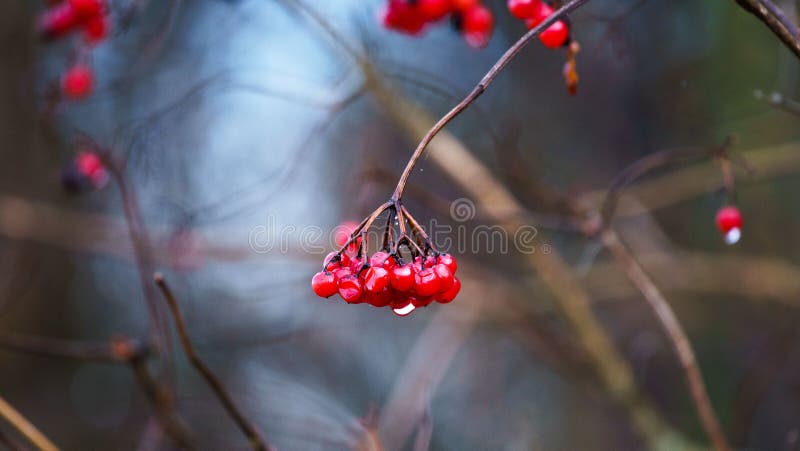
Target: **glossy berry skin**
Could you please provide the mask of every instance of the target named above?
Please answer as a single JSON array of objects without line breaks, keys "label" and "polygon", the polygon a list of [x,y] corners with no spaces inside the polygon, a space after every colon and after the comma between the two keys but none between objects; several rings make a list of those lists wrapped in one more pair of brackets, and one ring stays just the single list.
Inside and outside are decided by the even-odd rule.
[{"label": "glossy berry skin", "polygon": [[413,270],[411,265],[406,264],[401,266],[395,266],[391,272],[390,283],[393,288],[398,291],[403,291],[403,292],[411,290],[415,284],[415,279]]},{"label": "glossy berry skin", "polygon": [[457,11],[463,12],[468,10],[480,4],[479,0],[452,0],[452,8]]},{"label": "glossy berry skin", "polygon": [[329,272],[318,272],[313,277],[311,283],[312,290],[320,297],[327,298],[337,293],[338,291],[338,287],[333,274]]},{"label": "glossy berry skin", "polygon": [[519,19],[528,19],[534,16],[538,11],[540,0],[508,0],[507,5],[510,13],[515,17]]},{"label": "glossy berry skin", "polygon": [[563,46],[568,42],[570,33],[569,32],[569,28],[564,21],[559,20],[542,32],[539,36],[540,42],[547,47],[552,49],[556,49]]},{"label": "glossy berry skin", "polygon": [[426,307],[434,301],[433,297],[416,295],[412,295],[407,298],[415,307]]},{"label": "glossy berry skin", "polygon": [[425,18],[416,6],[404,0],[390,0],[383,15],[383,25],[387,28],[403,32],[409,34],[417,34],[423,30],[425,23]]},{"label": "glossy berry skin", "polygon": [[387,253],[382,251],[379,251],[372,255],[369,260],[371,266],[377,266],[386,268],[388,270],[392,268],[396,265],[396,260]]},{"label": "glossy berry skin", "polygon": [[434,270],[433,268],[425,268],[415,274],[415,279],[414,290],[416,294],[422,297],[428,297],[438,293],[441,285],[438,274]]},{"label": "glossy berry skin", "polygon": [[740,211],[737,207],[729,205],[721,208],[717,213],[716,218],[716,223],[719,230],[723,233],[727,233],[733,229],[741,229],[743,224],[743,219]]},{"label": "glossy berry skin", "polygon": [[443,253],[439,255],[436,263],[443,264],[449,268],[453,275],[455,275],[458,267],[456,260],[452,255]]},{"label": "glossy berry skin", "polygon": [[435,265],[432,269],[436,274],[439,281],[439,288],[438,292],[444,292],[450,289],[454,282],[454,275],[446,265],[440,263]]},{"label": "glossy berry skin", "polygon": [[73,99],[81,99],[87,97],[91,92],[93,88],[94,80],[93,74],[91,68],[83,64],[77,64],[68,70],[63,76],[61,82],[62,93],[68,98]]},{"label": "glossy berry skin", "polygon": [[86,176],[89,177],[93,174],[103,169],[102,161],[97,154],[90,152],[80,152],[76,158],[76,165],[79,171]]},{"label": "glossy berry skin", "polygon": [[350,267],[342,267],[337,269],[336,269],[332,272],[334,276],[337,283],[341,280],[354,274]]},{"label": "glossy berry skin", "polygon": [[419,12],[426,21],[431,22],[440,20],[450,13],[453,7],[450,0],[417,0],[417,7]]},{"label": "glossy berry skin", "polygon": [[364,287],[366,291],[374,294],[382,291],[389,286],[390,282],[389,272],[384,267],[375,267],[373,266],[363,273]]},{"label": "glossy berry skin", "polygon": [[338,286],[338,292],[342,299],[349,303],[360,303],[363,292],[363,286],[361,281],[357,276],[349,275],[338,280],[337,284]]},{"label": "glossy berry skin", "polygon": [[367,293],[365,296],[365,301],[375,307],[386,307],[392,303],[394,296],[394,292],[388,287],[377,293]]},{"label": "glossy berry skin", "polygon": [[452,285],[448,290],[441,294],[436,297],[436,301],[444,304],[452,302],[458,294],[461,288],[461,284],[460,280],[455,276]]}]

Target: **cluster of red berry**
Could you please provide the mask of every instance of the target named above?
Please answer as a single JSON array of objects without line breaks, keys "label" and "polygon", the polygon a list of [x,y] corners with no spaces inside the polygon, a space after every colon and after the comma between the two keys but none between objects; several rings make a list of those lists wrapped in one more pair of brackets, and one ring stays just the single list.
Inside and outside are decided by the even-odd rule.
[{"label": "cluster of red berry", "polygon": [[84,151],[77,154],[67,167],[62,171],[61,178],[62,184],[67,191],[76,193],[92,189],[97,190],[102,188],[108,183],[109,177],[108,173],[102,162],[102,160],[96,153],[89,151]]},{"label": "cluster of red berry", "polygon": [[[93,46],[102,42],[108,37],[110,29],[110,22],[107,7],[104,0],[62,0],[51,5],[40,15],[37,26],[39,35],[46,40],[53,40],[64,37],[75,31],[80,31],[83,37],[83,45]],[[64,97],[71,99],[81,99],[86,97],[91,93],[94,83],[94,77],[91,69],[85,62],[79,61],[64,73],[61,79],[61,92]],[[84,57],[86,52],[77,52]]]},{"label": "cluster of red berry", "polygon": [[383,14],[383,23],[386,28],[409,34],[417,34],[423,31],[427,24],[437,22],[449,16],[453,26],[464,38],[467,43],[474,47],[482,47],[486,45],[491,37],[494,26],[494,17],[490,10],[482,4],[481,0],[389,0]]},{"label": "cluster of red berry", "polygon": [[739,209],[735,206],[731,205],[727,205],[719,209],[716,216],[716,224],[723,236],[725,242],[730,245],[737,243],[741,237],[741,231],[743,223],[742,215]]},{"label": "cluster of red berry", "polygon": [[[535,27],[553,14],[555,8],[543,0],[508,0],[507,6],[511,14],[515,17],[525,21],[526,26],[530,29]],[[546,47],[554,49],[559,48],[568,44],[570,40],[570,32],[569,25],[565,19],[556,21],[539,35],[539,39]]]},{"label": "cluster of red berry", "polygon": [[326,298],[338,293],[343,300],[351,304],[367,303],[376,307],[390,307],[397,315],[404,316],[419,307],[425,307],[433,302],[448,303],[454,300],[460,290],[461,284],[455,273],[458,267],[455,258],[448,254],[431,255],[423,261],[422,257],[416,257],[413,263],[403,263],[400,258],[380,250],[368,258],[347,255],[334,252],[327,257],[324,270],[314,275],[311,284],[313,290],[318,296]]}]

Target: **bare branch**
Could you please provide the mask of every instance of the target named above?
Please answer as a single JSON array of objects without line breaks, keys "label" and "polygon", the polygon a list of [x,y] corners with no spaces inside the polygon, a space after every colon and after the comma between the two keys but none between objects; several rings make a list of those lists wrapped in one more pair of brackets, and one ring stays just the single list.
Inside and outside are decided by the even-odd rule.
[{"label": "bare branch", "polygon": [[791,22],[782,10],[770,0],[735,0],[741,7],[755,16],[765,24],[784,44],[789,49],[800,59],[800,34],[795,24]]},{"label": "bare branch", "polygon": [[55,445],[52,442],[18,411],[2,397],[0,397],[0,416],[4,419],[32,444],[40,451],[57,451],[60,449]]}]

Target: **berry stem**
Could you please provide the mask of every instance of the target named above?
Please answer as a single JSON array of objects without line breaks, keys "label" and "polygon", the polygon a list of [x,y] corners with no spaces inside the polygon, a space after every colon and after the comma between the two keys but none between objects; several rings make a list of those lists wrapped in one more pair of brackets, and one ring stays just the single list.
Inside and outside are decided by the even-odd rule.
[{"label": "berry stem", "polygon": [[423,154],[427,146],[440,131],[452,120],[471,105],[488,87],[494,80],[531,40],[536,37],[543,31],[572,11],[588,2],[590,0],[571,0],[535,27],[531,29],[516,41],[497,61],[466,97],[440,119],[433,126],[424,136],[418,145],[406,166],[391,197],[392,201],[400,200],[411,173]]}]

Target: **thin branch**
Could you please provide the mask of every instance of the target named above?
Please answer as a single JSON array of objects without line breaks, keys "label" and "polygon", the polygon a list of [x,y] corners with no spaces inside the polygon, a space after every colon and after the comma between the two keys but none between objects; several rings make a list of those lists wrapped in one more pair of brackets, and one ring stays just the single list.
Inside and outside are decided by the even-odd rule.
[{"label": "thin branch", "polygon": [[154,279],[168,305],[182,346],[190,362],[204,378],[215,393],[225,409],[241,430],[248,440],[253,449],[260,451],[267,451],[269,448],[260,433],[238,408],[222,382],[198,355],[190,338],[178,303],[161,273],[155,273]]},{"label": "thin branch", "polygon": [[428,145],[433,139],[448,123],[471,105],[488,87],[493,81],[530,41],[566,15],[584,4],[590,0],[572,0],[556,11],[537,26],[531,29],[516,41],[498,60],[474,88],[463,100],[436,122],[424,136],[415,150],[398,182],[397,186],[392,196],[393,200],[400,199],[409,177]]},{"label": "thin branch", "polygon": [[784,44],[789,49],[800,59],[800,34],[797,27],[786,15],[781,9],[770,0],[735,0],[738,5],[755,16],[765,24]]},{"label": "thin branch", "polygon": [[55,445],[41,432],[10,404],[0,396],[0,417],[4,419],[32,444],[40,451],[57,451],[60,449]]},{"label": "thin branch", "polygon": [[144,355],[149,352],[149,348],[140,342],[122,337],[112,339],[109,343],[99,343],[67,340],[45,337],[12,333],[0,333],[0,348],[12,351],[41,355],[51,357],[59,357],[107,363],[128,363],[136,355]]},{"label": "thin branch", "polygon": [[603,243],[610,251],[631,280],[643,295],[654,312],[672,344],[677,354],[688,383],[693,401],[705,431],[717,451],[726,451],[730,449],[726,438],[715,413],[706,389],[691,343],[671,307],[658,288],[620,240],[617,234],[612,229],[606,229],[602,235]]}]

